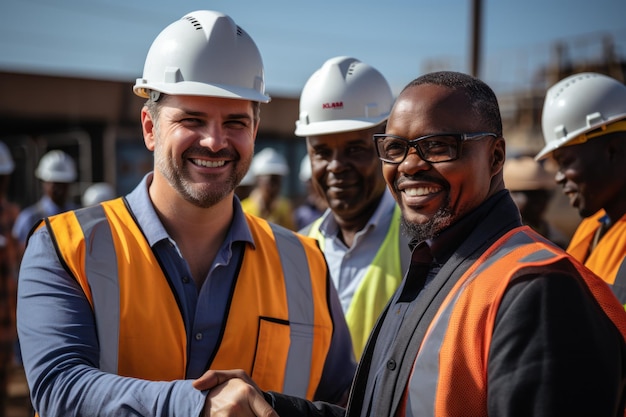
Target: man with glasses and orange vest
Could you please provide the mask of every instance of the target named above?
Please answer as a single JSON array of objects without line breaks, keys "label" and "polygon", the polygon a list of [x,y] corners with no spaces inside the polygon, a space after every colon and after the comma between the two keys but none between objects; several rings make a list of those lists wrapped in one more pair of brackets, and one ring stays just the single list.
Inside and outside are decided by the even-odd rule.
[{"label": "man with glasses and orange vest", "polygon": [[45,219],[29,239],[19,277],[17,319],[26,373],[35,410],[43,416],[216,416],[223,405],[219,390],[199,391],[191,383],[208,369],[240,368],[251,374],[263,388],[342,404],[355,371],[350,336],[322,254],[314,240],[244,212],[233,191],[250,167],[259,123],[260,104],[270,101],[264,90],[264,71],[260,54],[252,38],[226,14],[203,10],[190,13],[165,28],[150,46],[143,75],[135,84],[134,92],[147,100],[140,114],[145,144],[154,154],[154,168],[129,195],[92,206]]},{"label": "man with glasses and orange vest", "polygon": [[367,417],[557,416],[624,416],[626,400],[626,312],[604,281],[559,247],[521,223],[519,211],[502,181],[506,149],[498,103],[495,94],[485,83],[469,75],[453,72],[436,72],[423,75],[407,85],[396,100],[384,134],[374,135],[386,182],[401,207],[404,229],[414,238],[411,264],[401,285],[376,324],[359,363],[347,409],[325,403],[312,402],[258,389],[251,378],[241,371],[209,371],[193,384],[200,389],[217,389],[232,402],[227,415]]},{"label": "man with glasses and orange vest", "polygon": [[549,89],[546,95],[542,116],[542,124],[545,146],[535,157],[540,160],[551,156],[559,167],[555,179],[583,219],[570,240],[567,251],[606,281],[610,285],[622,304],[626,305],[626,85],[606,75],[594,73],[580,73],[565,78]]}]

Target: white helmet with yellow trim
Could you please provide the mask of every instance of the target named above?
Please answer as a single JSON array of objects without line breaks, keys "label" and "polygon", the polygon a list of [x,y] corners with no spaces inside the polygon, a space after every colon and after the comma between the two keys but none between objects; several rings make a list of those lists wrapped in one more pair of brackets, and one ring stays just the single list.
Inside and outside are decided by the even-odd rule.
[{"label": "white helmet with yellow trim", "polygon": [[545,146],[534,158],[538,160],[548,157],[553,151],[563,146],[569,146],[587,141],[592,138],[615,131],[626,131],[626,86],[618,81],[603,74],[586,72],[573,75],[561,80],[547,91],[542,114],[542,127]]}]

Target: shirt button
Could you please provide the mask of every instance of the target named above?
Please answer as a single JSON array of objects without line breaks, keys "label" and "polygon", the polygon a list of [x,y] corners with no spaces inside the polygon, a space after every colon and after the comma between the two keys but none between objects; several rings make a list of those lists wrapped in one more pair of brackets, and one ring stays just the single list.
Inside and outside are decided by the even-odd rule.
[{"label": "shirt button", "polygon": [[190,280],[188,276],[183,276],[182,281],[182,282],[186,284],[190,282]]},{"label": "shirt button", "polygon": [[195,339],[198,341],[202,340],[203,336],[202,333],[198,333],[195,335]]},{"label": "shirt button", "polygon": [[392,359],[391,359],[389,360],[388,360],[386,365],[388,369],[392,371],[395,370],[396,366],[396,362]]}]

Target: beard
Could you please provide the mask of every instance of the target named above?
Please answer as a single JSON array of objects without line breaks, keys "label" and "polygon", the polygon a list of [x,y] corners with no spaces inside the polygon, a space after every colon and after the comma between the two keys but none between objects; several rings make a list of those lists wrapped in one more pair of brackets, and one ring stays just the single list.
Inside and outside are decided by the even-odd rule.
[{"label": "beard", "polygon": [[452,224],[454,217],[454,213],[447,203],[446,205],[442,207],[425,223],[420,224],[408,222],[403,215],[401,222],[401,229],[404,235],[415,241],[420,242],[436,237],[443,230]]},{"label": "beard", "polygon": [[[162,145],[162,141],[159,135],[155,131],[155,148],[154,153],[155,167],[183,199],[200,208],[209,208],[221,201],[231,193],[244,177],[251,163],[252,155],[246,160],[237,159],[237,155],[233,155],[233,151],[227,150],[222,150],[218,152],[210,152],[206,148],[198,147],[188,149],[182,154],[180,160],[169,156]],[[187,153],[196,156],[205,156],[215,158],[224,158],[234,160],[235,168],[226,179],[207,175],[200,182],[192,180],[187,165],[182,162],[187,160]]]}]

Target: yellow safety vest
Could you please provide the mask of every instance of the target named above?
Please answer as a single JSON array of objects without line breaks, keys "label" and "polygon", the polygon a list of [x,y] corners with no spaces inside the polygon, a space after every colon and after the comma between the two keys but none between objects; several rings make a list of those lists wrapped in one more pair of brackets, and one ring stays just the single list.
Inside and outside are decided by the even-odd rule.
[{"label": "yellow safety vest", "polygon": [[[372,330],[381,312],[402,281],[404,272],[401,267],[400,244],[400,210],[397,205],[394,210],[389,229],[385,238],[358,287],[345,314],[347,322],[351,335],[355,357],[360,358]],[[320,246],[324,251],[325,239],[319,228],[323,219],[319,218],[311,225],[308,235],[318,240]]]},{"label": "yellow safety vest", "polygon": [[[176,298],[156,257],[122,198],[93,207],[64,213],[47,219],[46,223],[61,261],[81,286],[93,309],[100,343],[101,369],[107,372],[150,380],[185,379],[187,359],[187,333]],[[329,278],[325,261],[315,241],[274,225],[254,216],[245,215],[257,248],[246,248],[228,310],[227,318],[216,354],[210,362],[209,369],[244,369],[262,389],[288,393],[312,399],[319,383],[332,338],[333,326],[328,299]]]}]

